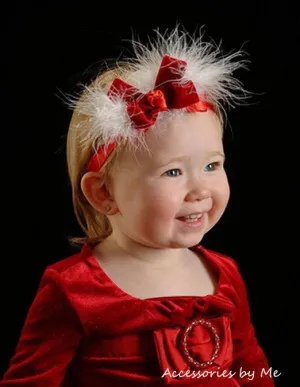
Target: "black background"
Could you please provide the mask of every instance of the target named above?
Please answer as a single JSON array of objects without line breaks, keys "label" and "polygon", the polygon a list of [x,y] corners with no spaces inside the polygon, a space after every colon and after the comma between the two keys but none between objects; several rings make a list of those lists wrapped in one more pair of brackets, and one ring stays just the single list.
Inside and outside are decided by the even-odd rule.
[{"label": "black background", "polygon": [[242,48],[248,52],[249,71],[241,71],[237,74],[247,90],[255,93],[251,100],[251,105],[230,110],[228,114],[229,123],[225,138],[226,164],[232,195],[227,209],[221,221],[203,240],[203,245],[236,258],[247,286],[252,316],[258,339],[264,349],[272,369],[282,373],[276,380],[276,386],[294,386],[298,371],[293,362],[299,328],[295,305],[299,306],[298,283],[296,279],[299,255],[298,245],[299,193],[299,75],[300,63],[298,51],[300,43],[299,34],[300,21],[295,2],[239,1],[205,1],[164,2],[165,9],[161,9],[158,2],[130,2],[121,4],[98,2],[20,2],[16,1],[3,8],[1,28],[2,66],[1,178],[2,209],[1,300],[1,376],[5,371],[12,356],[26,315],[45,267],[73,252],[68,242],[68,236],[81,233],[73,214],[65,157],[65,138],[71,114],[59,98],[60,92],[73,92],[77,83],[87,81],[94,76],[102,59],[110,60],[128,53],[129,43],[123,39],[130,39],[134,32],[144,43],[147,35],[153,36],[153,29],[173,28],[178,21],[191,33],[204,25],[205,37],[221,42],[225,52]]}]

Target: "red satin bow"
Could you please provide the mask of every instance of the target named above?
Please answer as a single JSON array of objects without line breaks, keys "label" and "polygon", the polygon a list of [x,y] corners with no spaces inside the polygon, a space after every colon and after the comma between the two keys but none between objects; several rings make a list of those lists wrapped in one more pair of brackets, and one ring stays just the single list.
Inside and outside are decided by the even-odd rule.
[{"label": "red satin bow", "polygon": [[179,83],[186,68],[186,61],[176,59],[166,55],[163,57],[159,71],[155,82],[154,89],[144,94],[140,93],[139,90],[118,78],[114,80],[108,92],[108,96],[112,98],[115,95],[121,95],[124,100],[127,104],[127,111],[136,128],[144,130],[155,124],[158,113],[167,110],[185,108],[197,104],[197,111],[205,111],[213,106],[204,101],[201,101],[194,85],[191,80],[185,83]]},{"label": "red satin bow", "polygon": [[[118,78],[114,79],[107,93],[112,100],[115,96],[121,97],[126,102],[128,114],[136,129],[145,131],[155,124],[158,114],[161,112],[172,109],[180,109],[185,108],[190,112],[204,112],[209,109],[214,110],[213,105],[200,98],[192,81],[188,81],[184,83],[179,82],[183,75],[187,65],[185,61],[176,59],[167,55],[163,57],[155,82],[154,89],[144,94],[134,87]],[[104,162],[116,145],[116,141],[107,147],[101,147],[93,156],[90,161],[88,168],[89,171],[99,171]]]}]

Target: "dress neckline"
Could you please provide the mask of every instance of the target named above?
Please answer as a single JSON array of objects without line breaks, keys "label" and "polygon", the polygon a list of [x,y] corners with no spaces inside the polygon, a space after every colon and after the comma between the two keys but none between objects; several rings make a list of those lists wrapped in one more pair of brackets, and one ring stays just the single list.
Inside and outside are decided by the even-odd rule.
[{"label": "dress neckline", "polygon": [[92,267],[95,275],[99,281],[99,282],[103,283],[103,280],[110,285],[111,288],[115,290],[118,295],[126,298],[136,302],[155,302],[169,300],[181,300],[206,299],[213,298],[219,295],[221,286],[223,282],[223,272],[220,267],[215,261],[212,257],[210,252],[200,244],[187,248],[197,253],[202,253],[202,257],[206,260],[210,269],[216,274],[217,280],[216,288],[214,294],[208,294],[203,296],[197,295],[178,295],[162,296],[146,298],[140,298],[129,293],[124,290],[117,285],[101,266],[97,258],[93,252],[94,247],[90,245],[86,244],[82,247],[81,253],[84,259],[88,261]]}]

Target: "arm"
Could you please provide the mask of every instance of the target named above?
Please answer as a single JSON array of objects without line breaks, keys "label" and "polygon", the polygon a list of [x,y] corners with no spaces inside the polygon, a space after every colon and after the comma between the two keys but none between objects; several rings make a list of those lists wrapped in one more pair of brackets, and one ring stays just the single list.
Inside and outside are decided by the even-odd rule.
[{"label": "arm", "polygon": [[[270,369],[265,355],[256,338],[255,331],[251,321],[250,311],[246,287],[235,263],[237,272],[236,275],[236,290],[239,296],[238,303],[232,326],[233,348],[233,358],[234,360],[231,369],[236,373],[235,376],[241,386],[262,387],[274,387],[274,381],[268,372]],[[245,371],[249,373],[241,374],[241,371]]]},{"label": "arm", "polygon": [[15,387],[19,386],[26,387],[56,387],[61,386],[64,378],[67,366],[74,356],[77,347],[83,334],[83,330],[76,314],[69,302],[61,287],[60,278],[60,274],[51,269],[46,269],[35,298],[28,312],[14,355],[10,361],[9,367],[0,383],[0,387]]}]

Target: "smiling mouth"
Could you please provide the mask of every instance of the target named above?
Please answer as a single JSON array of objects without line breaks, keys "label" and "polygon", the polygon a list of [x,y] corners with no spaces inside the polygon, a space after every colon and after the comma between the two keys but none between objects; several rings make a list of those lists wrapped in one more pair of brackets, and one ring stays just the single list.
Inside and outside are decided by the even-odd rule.
[{"label": "smiling mouth", "polygon": [[205,221],[204,213],[202,214],[198,214],[197,217],[190,217],[190,218],[185,216],[183,217],[176,218],[180,223],[183,226],[192,229],[197,230],[203,227],[204,225],[204,219]]},{"label": "smiling mouth", "polygon": [[199,219],[203,216],[203,213],[197,213],[199,214],[194,214],[178,217],[177,219],[184,221],[193,222],[193,221],[197,221]]}]

